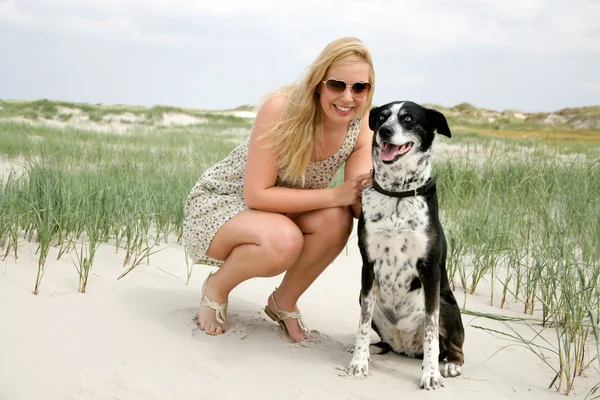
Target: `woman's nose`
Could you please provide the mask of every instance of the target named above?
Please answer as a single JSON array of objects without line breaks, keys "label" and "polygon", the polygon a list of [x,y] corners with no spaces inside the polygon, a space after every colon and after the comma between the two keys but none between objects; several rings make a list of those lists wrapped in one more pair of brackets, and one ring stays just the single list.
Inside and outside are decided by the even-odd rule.
[{"label": "woman's nose", "polygon": [[353,96],[351,90],[352,90],[351,87],[346,87],[344,91],[342,92],[341,96],[344,101],[346,101],[350,102],[353,100]]}]

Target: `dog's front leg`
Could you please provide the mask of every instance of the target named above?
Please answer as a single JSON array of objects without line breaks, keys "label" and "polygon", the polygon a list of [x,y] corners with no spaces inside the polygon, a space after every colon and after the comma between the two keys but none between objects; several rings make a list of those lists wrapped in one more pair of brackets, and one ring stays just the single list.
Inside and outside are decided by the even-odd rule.
[{"label": "dog's front leg", "polygon": [[417,266],[423,286],[425,309],[425,329],[423,347],[423,362],[422,366],[423,372],[420,384],[421,388],[426,389],[435,389],[443,385],[439,368],[439,313],[440,305],[440,276],[439,269],[435,268],[423,261],[419,259]]},{"label": "dog's front leg", "polygon": [[375,288],[371,285],[365,294],[364,285],[361,294],[361,313],[359,326],[352,360],[346,370],[347,375],[360,378],[364,378],[368,375],[370,352],[369,354],[370,338],[370,332],[375,300]]}]

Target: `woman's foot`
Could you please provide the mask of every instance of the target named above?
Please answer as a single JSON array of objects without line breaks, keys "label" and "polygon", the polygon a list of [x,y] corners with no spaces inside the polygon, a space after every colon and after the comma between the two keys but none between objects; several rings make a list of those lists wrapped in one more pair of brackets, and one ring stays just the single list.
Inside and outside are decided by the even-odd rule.
[{"label": "woman's foot", "polygon": [[227,294],[220,293],[218,289],[209,283],[212,273],[211,273],[204,282],[203,286],[201,303],[197,321],[200,329],[211,335],[219,335],[224,333],[228,330],[227,317]]},{"label": "woman's foot", "polygon": [[[315,339],[314,338],[305,327],[301,319],[289,317],[291,318],[280,319],[276,321],[285,325],[284,333],[289,337],[291,341],[299,343],[305,340]],[[299,313],[299,311],[295,305],[287,307],[284,302],[283,304],[278,300],[274,300],[275,292],[268,298],[267,308],[274,317],[281,317],[278,314],[278,309],[288,313]]]}]

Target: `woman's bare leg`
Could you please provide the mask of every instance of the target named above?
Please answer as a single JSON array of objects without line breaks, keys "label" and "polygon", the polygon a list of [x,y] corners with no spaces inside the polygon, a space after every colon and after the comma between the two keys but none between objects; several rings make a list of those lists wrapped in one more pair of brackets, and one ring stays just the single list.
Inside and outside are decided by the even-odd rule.
[{"label": "woman's bare leg", "polygon": [[[287,217],[281,214],[251,210],[245,210],[228,221],[220,228],[210,245],[206,255],[218,260],[226,260],[223,264],[207,281],[206,294],[209,299],[220,304],[226,301],[231,290],[242,282],[253,277],[270,277],[278,275],[289,269],[298,258],[302,250],[304,242],[302,233],[298,226]],[[215,311],[207,307],[201,307],[198,318],[199,328],[212,332],[221,332],[227,329],[217,322]]]},{"label": "woman's bare leg", "polygon": [[[352,229],[352,215],[349,207],[335,207],[307,212],[292,218],[304,235],[304,245],[300,254],[295,262],[287,271],[280,285],[274,294],[278,306],[287,311],[297,311],[297,302],[299,298],[325,269],[330,265],[343,249],[346,244]],[[298,342],[303,340],[303,333],[296,320],[290,319],[284,321],[291,337]],[[276,311],[273,303],[269,296],[268,305],[271,310]]]}]

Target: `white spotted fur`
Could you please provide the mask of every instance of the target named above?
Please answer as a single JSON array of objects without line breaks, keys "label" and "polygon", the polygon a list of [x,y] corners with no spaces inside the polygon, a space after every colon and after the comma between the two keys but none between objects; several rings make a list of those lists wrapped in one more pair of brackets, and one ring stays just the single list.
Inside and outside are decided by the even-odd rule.
[{"label": "white spotted fur", "polygon": [[[393,343],[395,350],[400,350],[408,355],[423,354],[423,371],[420,387],[427,389],[442,386],[438,361],[439,353],[439,310],[432,316],[426,317],[422,287],[409,293],[412,278],[418,275],[416,263],[428,250],[429,243],[426,228],[429,224],[426,201],[421,197],[411,197],[400,199],[386,196],[377,192],[370,186],[363,191],[362,207],[368,239],[367,248],[370,259],[375,261],[373,289],[362,300],[362,312],[352,360],[346,370],[347,375],[363,378],[368,375],[369,349],[371,323],[374,319],[380,328],[383,342]],[[395,131],[389,142],[400,146],[411,140],[414,144],[408,155],[403,156],[402,162],[384,166],[386,173],[379,176],[377,182],[385,189],[392,191],[413,189],[423,185],[431,176],[431,150],[415,154],[421,146],[420,137],[403,129],[397,120],[404,117],[401,108],[404,103],[392,105],[388,120],[380,127],[389,126]],[[409,187],[405,187],[403,179],[416,178]],[[381,146],[381,138],[376,136],[377,145]],[[390,321],[390,313],[396,320],[395,324]],[[375,221],[376,214],[381,214],[382,218]],[[454,376],[456,371],[445,371]],[[401,251],[405,243],[407,249]],[[412,219],[413,225],[408,224]]]},{"label": "white spotted fur", "polygon": [[[425,228],[428,223],[425,200],[421,197],[400,199],[385,196],[368,187],[363,193],[365,225],[370,239],[367,244],[367,249],[373,260],[377,260],[374,266],[375,284],[378,288],[375,300],[373,319],[379,322],[378,326],[383,326],[382,340],[395,344],[395,349],[400,349],[408,355],[423,354],[424,320],[424,299],[422,289],[407,293],[413,278],[418,276],[416,261],[423,256],[428,246],[428,240]],[[393,325],[385,315],[384,310],[392,310],[399,321]],[[370,222],[374,215],[380,213],[384,216],[378,222]],[[412,227],[408,223],[411,219],[417,225]],[[406,246],[405,251],[400,251]],[[387,247],[388,253],[384,251]]]},{"label": "white spotted fur", "polygon": [[[370,313],[381,329],[382,340],[394,344],[394,348],[411,356],[424,353],[422,387],[429,388],[429,381],[439,382],[440,373],[438,364],[439,348],[438,329],[426,333],[423,288],[408,292],[413,277],[418,276],[416,262],[427,250],[429,242],[425,228],[428,224],[425,200],[420,197],[412,197],[401,199],[385,196],[368,187],[363,193],[363,209],[366,230],[370,239],[367,244],[368,251],[375,263],[374,268],[375,277],[374,286],[369,299],[363,299],[363,307],[368,306],[363,312]],[[369,348],[371,320],[362,322],[362,317],[353,358],[347,370],[347,374],[358,377],[366,377],[368,373]],[[394,324],[386,317],[385,310],[392,310],[398,321]],[[371,221],[376,214],[382,214],[382,218],[376,222]],[[411,219],[417,226],[408,226]],[[405,252],[400,250],[406,245]]]}]

